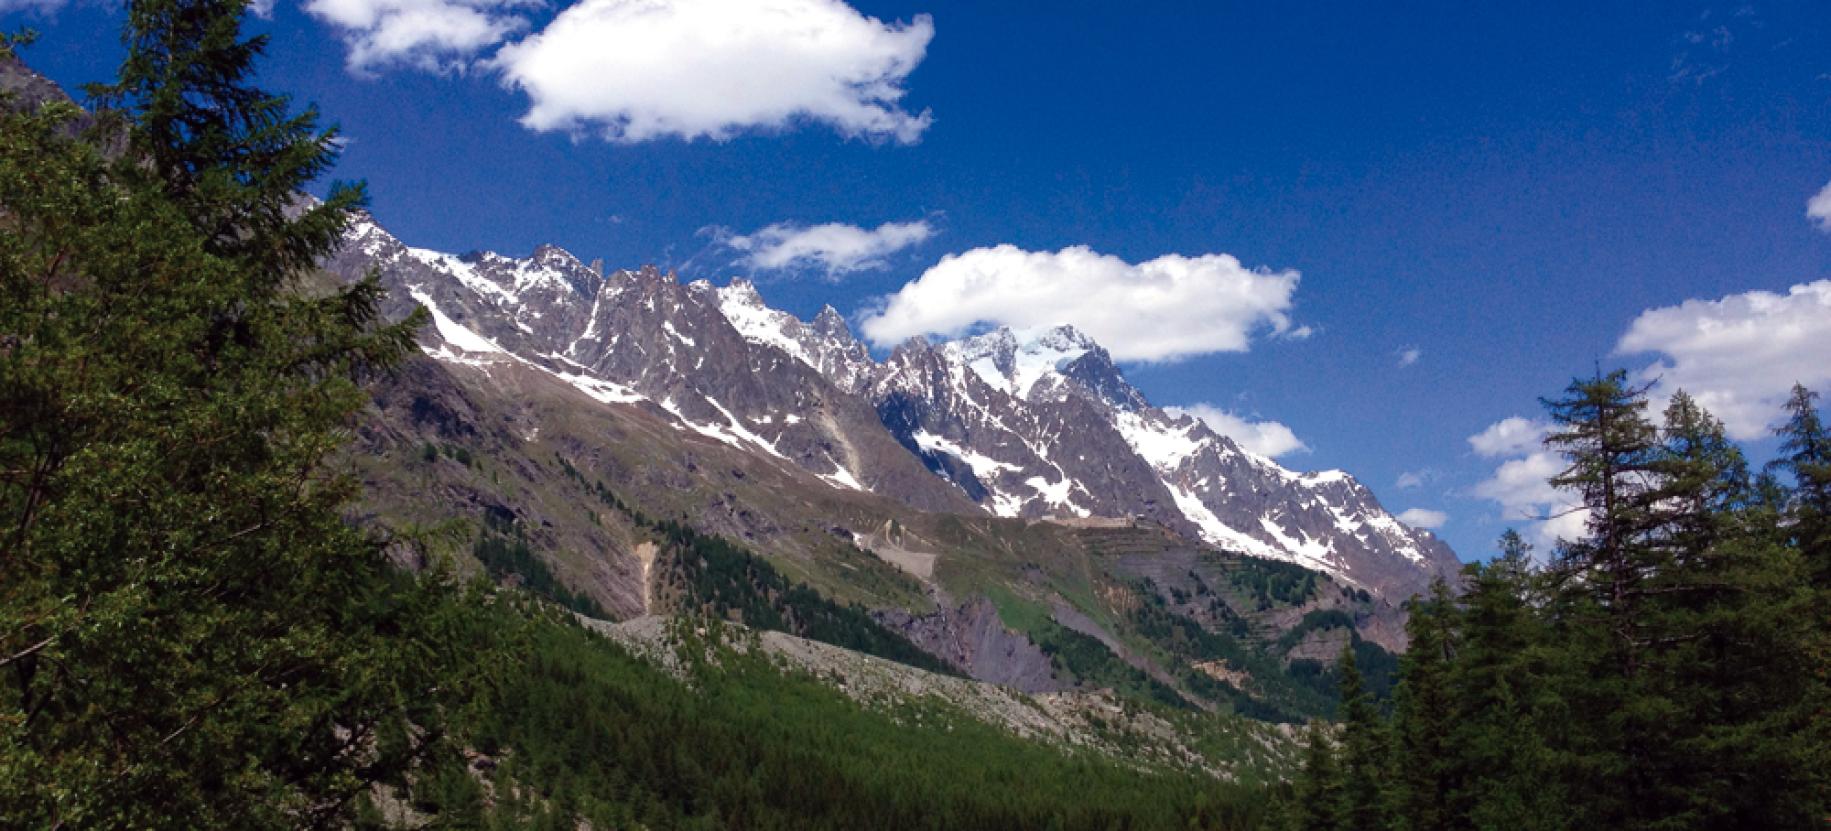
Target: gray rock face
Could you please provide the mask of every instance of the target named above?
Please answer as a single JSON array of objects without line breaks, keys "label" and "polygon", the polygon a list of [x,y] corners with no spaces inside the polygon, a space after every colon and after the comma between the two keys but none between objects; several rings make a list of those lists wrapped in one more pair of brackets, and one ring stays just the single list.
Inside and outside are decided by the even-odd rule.
[{"label": "gray rock face", "polygon": [[1028,692],[1049,692],[1070,689],[1074,684],[1056,675],[1051,658],[1024,635],[1010,631],[1003,625],[993,604],[982,596],[954,608],[944,608],[932,614],[916,616],[897,610],[878,614],[879,621],[904,635],[922,649],[947,661],[976,679]]},{"label": "gray rock face", "polygon": [[1409,528],[1390,516],[1366,488],[1341,471],[1300,474],[1246,451],[1193,417],[1172,415],[1153,406],[1124,377],[1105,350],[1070,326],[1024,333],[1002,330],[942,345],[913,342],[900,347],[881,368],[871,391],[886,426],[926,464],[990,511],[1007,516],[1133,516],[1147,518],[1220,547],[1315,568],[1399,601],[1426,588],[1434,575],[1452,576],[1461,565],[1451,550],[1427,531]]},{"label": "gray rock face", "polygon": [[603,403],[654,408],[700,435],[795,466],[836,486],[888,494],[924,510],[973,510],[959,492],[932,477],[883,430],[870,403],[838,388],[817,369],[777,349],[751,342],[736,330],[719,307],[717,290],[705,282],[685,285],[651,267],[601,276],[565,251],[545,245],[525,260],[485,252],[458,256],[407,247],[366,217],[351,228],[347,245],[326,267],[348,280],[375,269],[390,293],[393,314],[404,314],[416,303],[430,308],[435,322],[422,336],[423,346],[434,357],[484,368],[492,361],[509,360],[546,370]]},{"label": "gray rock face", "polygon": [[809,322],[769,307],[748,281],[682,283],[652,267],[603,275],[562,249],[544,245],[525,259],[484,252],[458,256],[408,247],[366,217],[354,225],[330,270],[352,280],[374,267],[388,287],[397,315],[421,303],[435,313],[422,345],[435,357],[487,371],[492,361],[513,361],[550,372],[606,405],[647,407],[704,436],[794,466],[834,487],[873,491],[922,510],[989,513],[1011,517],[1138,517],[1222,548],[1310,566],[1397,601],[1425,588],[1433,575],[1453,573],[1460,563],[1444,543],[1391,517],[1367,489],[1343,472],[1297,473],[1247,452],[1203,423],[1153,407],[1093,339],[1067,325],[1019,333],[1003,329],[947,343],[912,340],[878,363],[830,306]]}]

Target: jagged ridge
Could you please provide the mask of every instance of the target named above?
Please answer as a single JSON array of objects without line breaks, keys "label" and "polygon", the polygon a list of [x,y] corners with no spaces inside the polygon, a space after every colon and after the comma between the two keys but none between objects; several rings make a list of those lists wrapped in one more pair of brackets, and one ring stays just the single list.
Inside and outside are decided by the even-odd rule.
[{"label": "jagged ridge", "polygon": [[1249,452],[1192,417],[1172,415],[1150,404],[1095,341],[1068,325],[1019,332],[1001,329],[944,344],[912,340],[877,362],[831,306],[808,322],[767,306],[753,284],[739,278],[720,288],[702,280],[685,285],[653,268],[602,274],[559,248],[545,245],[523,260],[486,252],[459,256],[408,247],[365,216],[349,231],[349,243],[330,268],[350,276],[376,266],[402,308],[416,302],[432,309],[436,325],[424,337],[429,355],[486,372],[493,362],[513,361],[547,371],[605,405],[646,407],[707,438],[772,458],[835,487],[871,491],[920,509],[1031,518],[1117,517],[1150,520],[1222,548],[1311,566],[1397,601],[1460,565],[1452,551],[1430,532],[1407,527],[1389,515],[1367,489],[1343,471],[1297,473]]}]

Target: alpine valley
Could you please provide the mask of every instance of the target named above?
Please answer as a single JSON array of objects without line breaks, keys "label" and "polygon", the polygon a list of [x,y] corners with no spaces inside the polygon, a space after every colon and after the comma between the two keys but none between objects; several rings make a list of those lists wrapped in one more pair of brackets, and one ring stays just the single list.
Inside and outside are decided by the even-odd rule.
[{"label": "alpine valley", "polygon": [[1460,567],[1454,552],[1430,533],[1398,522],[1347,472],[1297,472],[1249,452],[1191,416],[1173,414],[1148,402],[1099,344],[1069,325],[1030,331],[998,329],[947,343],[910,340],[878,360],[830,305],[808,322],[768,306],[750,281],[684,283],[652,267],[608,272],[549,245],[522,259],[487,252],[456,255],[412,247],[363,215],[325,267],[343,282],[378,274],[393,318],[424,305],[434,322],[420,333],[422,357],[378,384],[353,457],[367,483],[366,511],[394,527],[470,519],[468,545],[489,573],[530,586],[639,641],[660,616],[697,611],[891,659],[921,677],[962,676],[999,695],[1113,696],[1289,723],[1333,711],[1333,658],[1352,645],[1375,684],[1386,681],[1403,646],[1403,603]]}]

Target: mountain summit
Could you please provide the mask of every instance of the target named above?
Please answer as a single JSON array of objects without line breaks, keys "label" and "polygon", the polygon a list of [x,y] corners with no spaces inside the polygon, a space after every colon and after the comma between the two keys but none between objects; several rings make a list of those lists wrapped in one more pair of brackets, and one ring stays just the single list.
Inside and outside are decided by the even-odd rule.
[{"label": "mountain summit", "polygon": [[687,284],[652,268],[600,274],[560,248],[544,245],[525,259],[484,252],[459,256],[406,246],[367,217],[353,226],[332,270],[349,277],[376,268],[398,304],[425,304],[435,318],[422,343],[432,357],[485,374],[498,362],[538,369],[570,384],[599,405],[646,408],[684,430],[798,468],[834,488],[873,492],[921,510],[1061,521],[1114,520],[1151,522],[1215,547],[1318,569],[1397,603],[1460,565],[1450,548],[1427,531],[1406,526],[1383,509],[1370,491],[1343,471],[1295,472],[1247,451],[1192,416],[1171,414],[1151,404],[1096,341],[1069,324],[1021,331],[1001,328],[949,342],[909,341],[878,362],[830,306],[809,322],[768,306],[754,284],[739,277],[721,288],[703,280]]}]

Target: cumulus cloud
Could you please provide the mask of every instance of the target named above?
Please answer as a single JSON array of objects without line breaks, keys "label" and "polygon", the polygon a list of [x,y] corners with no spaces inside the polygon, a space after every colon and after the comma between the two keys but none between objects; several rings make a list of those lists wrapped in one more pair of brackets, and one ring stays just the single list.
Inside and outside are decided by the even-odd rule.
[{"label": "cumulus cloud", "polygon": [[365,75],[383,67],[404,66],[432,70],[461,68],[470,60],[528,25],[521,13],[540,0],[305,0],[304,10],[338,29],[347,49],[346,65],[354,72]]},{"label": "cumulus cloud", "polygon": [[1247,351],[1255,334],[1295,335],[1289,315],[1300,276],[1296,271],[1250,270],[1226,253],[1190,257],[1172,253],[1136,265],[1081,245],[1054,252],[1028,251],[1007,244],[950,255],[880,302],[861,319],[861,331],[877,344],[886,345],[921,335],[959,336],[989,324],[1025,328],[1068,323],[1098,340],[1119,361],[1172,361],[1206,353]]},{"label": "cumulus cloud", "polygon": [[822,271],[831,279],[853,272],[883,268],[889,255],[916,245],[932,237],[935,231],[926,220],[909,222],[889,222],[872,229],[841,223],[831,223],[809,226],[790,223],[777,223],[747,235],[721,237],[721,243],[745,255],[738,262],[758,271]]},{"label": "cumulus cloud", "polygon": [[747,129],[781,129],[799,121],[824,123],[846,136],[914,142],[931,121],[928,111],[913,115],[901,107],[906,78],[922,60],[935,29],[928,15],[889,24],[864,15],[839,0],[584,0],[560,13],[543,31],[501,49],[492,62],[503,74],[504,84],[527,94],[532,103],[521,123],[538,131],[596,132],[613,141],[634,142],[665,137],[725,139]]},{"label": "cumulus cloud", "polygon": [[1417,363],[1423,353],[1421,349],[1417,347],[1408,347],[1399,351],[1397,363],[1398,367],[1403,368],[1411,366]]},{"label": "cumulus cloud", "polygon": [[1490,458],[1520,455],[1540,449],[1543,439],[1549,428],[1545,423],[1517,416],[1513,416],[1492,424],[1479,433],[1468,438],[1468,443],[1478,455]]},{"label": "cumulus cloud", "polygon": [[1447,522],[1449,516],[1441,511],[1422,508],[1410,508],[1397,515],[1398,520],[1414,528],[1433,529],[1439,528]]},{"label": "cumulus cloud", "polygon": [[1253,421],[1210,404],[1197,403],[1191,405],[1166,407],[1165,410],[1173,415],[1189,415],[1202,421],[1212,430],[1231,439],[1249,452],[1269,458],[1276,458],[1290,453],[1308,451],[1307,447],[1286,425],[1273,421]]},{"label": "cumulus cloud", "polygon": [[1566,462],[1558,453],[1540,449],[1539,441],[1546,428],[1541,424],[1517,416],[1493,424],[1468,440],[1478,454],[1487,457],[1514,456],[1500,463],[1492,476],[1476,485],[1471,491],[1474,496],[1495,502],[1501,509],[1503,521],[1521,524],[1523,534],[1542,549],[1549,550],[1561,539],[1574,539],[1583,536],[1588,515],[1574,495],[1553,486],[1549,481],[1566,470]]},{"label": "cumulus cloud", "polygon": [[1807,203],[1807,216],[1809,221],[1822,231],[1831,232],[1831,183],[1818,191]]},{"label": "cumulus cloud", "polygon": [[1730,435],[1743,441],[1764,436],[1781,414],[1781,407],[1794,382],[1824,391],[1831,382],[1831,279],[1791,287],[1785,295],[1757,290],[1713,300],[1689,300],[1679,305],[1648,310],[1637,317],[1615,347],[1618,355],[1657,353],[1656,361],[1639,371],[1642,379],[1658,382],[1656,392],[1666,394],[1681,388],[1723,421]]}]

